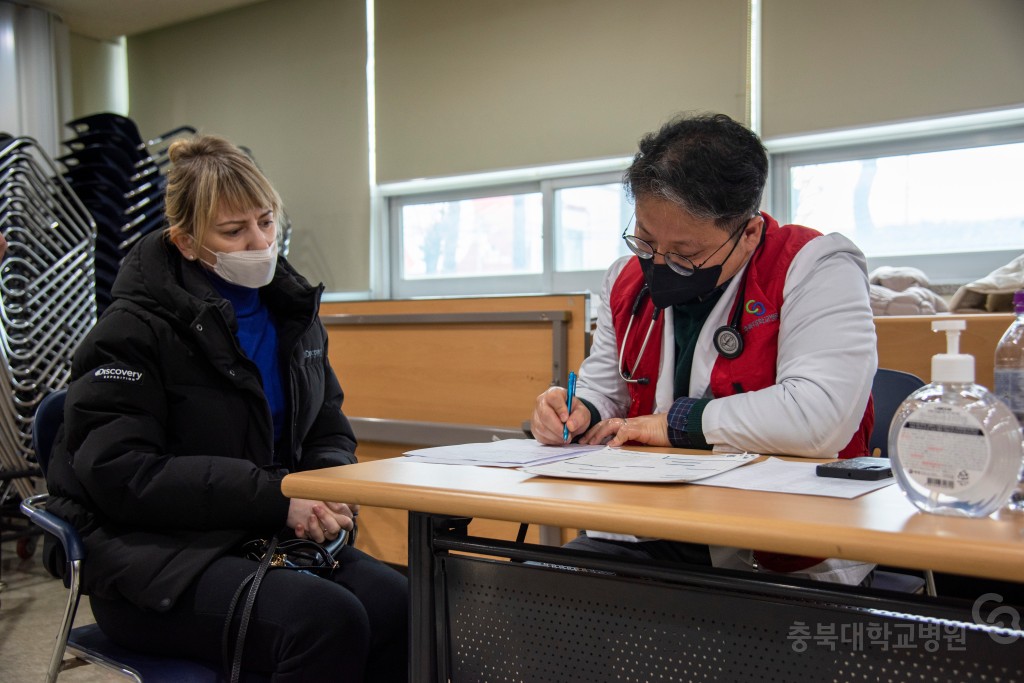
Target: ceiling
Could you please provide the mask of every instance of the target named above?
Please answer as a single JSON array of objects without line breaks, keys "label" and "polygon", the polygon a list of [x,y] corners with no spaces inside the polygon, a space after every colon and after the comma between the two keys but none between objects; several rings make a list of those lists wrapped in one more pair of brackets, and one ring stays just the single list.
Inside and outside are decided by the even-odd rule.
[{"label": "ceiling", "polygon": [[217,13],[230,9],[263,1],[259,0],[29,0],[29,3],[47,9],[61,17],[73,33],[100,39],[113,39],[123,35],[128,36]]}]

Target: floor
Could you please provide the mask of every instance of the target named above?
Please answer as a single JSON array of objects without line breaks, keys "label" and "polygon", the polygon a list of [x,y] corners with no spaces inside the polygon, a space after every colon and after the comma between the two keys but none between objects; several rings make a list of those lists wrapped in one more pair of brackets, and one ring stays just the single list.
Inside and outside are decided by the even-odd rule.
[{"label": "floor", "polygon": [[[66,601],[67,592],[61,581],[50,576],[40,563],[38,550],[28,559],[18,558],[15,542],[4,542],[0,554],[2,561],[2,581],[7,585],[0,594],[0,680],[8,683],[43,682]],[[84,665],[65,671],[59,678],[60,683],[102,683],[127,680],[94,665]],[[79,610],[76,625],[90,623],[93,619],[88,607],[88,598],[83,598]]]},{"label": "floor", "polygon": [[[0,552],[0,579],[6,585],[0,593],[0,683],[43,683],[66,603],[67,592],[61,581],[50,576],[40,562],[41,544],[28,559],[19,559],[15,540],[3,543]],[[58,683],[98,683],[123,682],[127,679],[101,667],[80,662],[60,674]],[[94,622],[88,603],[88,597],[82,597],[75,624],[79,626]]]}]

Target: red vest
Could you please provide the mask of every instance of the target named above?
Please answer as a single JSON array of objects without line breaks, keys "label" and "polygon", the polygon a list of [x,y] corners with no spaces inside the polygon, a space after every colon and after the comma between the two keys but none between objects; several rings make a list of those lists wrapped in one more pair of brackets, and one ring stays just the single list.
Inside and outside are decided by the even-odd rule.
[{"label": "red vest", "polygon": [[[739,326],[744,340],[744,352],[733,360],[718,354],[713,367],[710,380],[711,396],[718,398],[769,387],[776,383],[779,326],[786,275],[794,257],[806,243],[822,234],[809,228],[793,225],[780,226],[768,215],[764,214],[766,235],[747,268],[743,290],[744,301]],[[651,339],[633,374],[634,378],[649,378],[649,383],[628,383],[631,401],[627,417],[651,414],[654,408],[664,321],[660,315],[651,332]],[[612,289],[610,301],[617,342],[620,349],[635,303],[644,284],[644,278],[637,259],[631,259],[619,275]],[[633,322],[622,357],[627,370],[633,369],[654,310],[650,297],[645,295],[642,307]],[[868,444],[874,421],[873,401],[870,397],[861,422],[848,444],[839,453],[840,458],[869,455]],[[732,319],[736,302],[729,307],[728,320]]]}]

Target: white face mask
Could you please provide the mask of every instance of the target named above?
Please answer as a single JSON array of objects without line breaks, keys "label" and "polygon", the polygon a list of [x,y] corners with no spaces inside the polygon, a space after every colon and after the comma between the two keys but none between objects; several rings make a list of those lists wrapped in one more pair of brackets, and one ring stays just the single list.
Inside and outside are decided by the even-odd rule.
[{"label": "white face mask", "polygon": [[231,252],[216,252],[204,246],[203,248],[215,255],[217,259],[216,263],[210,266],[217,275],[228,282],[241,286],[251,288],[259,288],[269,284],[272,280],[275,272],[278,252],[276,239],[266,250],[247,250]]}]

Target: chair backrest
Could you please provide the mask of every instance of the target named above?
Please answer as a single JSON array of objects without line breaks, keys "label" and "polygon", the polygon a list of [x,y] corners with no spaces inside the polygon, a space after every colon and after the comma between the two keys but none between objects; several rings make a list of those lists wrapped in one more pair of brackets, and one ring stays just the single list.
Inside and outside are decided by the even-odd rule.
[{"label": "chair backrest", "polygon": [[59,427],[63,424],[64,416],[64,408],[67,390],[61,389],[46,396],[37,407],[32,426],[32,442],[37,462],[45,477],[50,457],[53,443]]},{"label": "chair backrest", "polygon": [[870,454],[887,458],[888,436],[891,423],[899,406],[911,393],[925,384],[922,379],[910,373],[891,369],[879,368],[874,376],[872,388],[875,416],[875,422],[869,441]]},{"label": "chair backrest", "polygon": [[[66,577],[65,585],[69,588],[68,601],[47,672],[46,682],[53,683],[64,667],[64,651],[72,653],[75,657],[136,680],[187,681],[194,683],[214,683],[223,680],[220,666],[204,662],[147,655],[122,648],[108,639],[96,624],[90,624],[72,629],[79,603],[80,585],[80,565],[85,561],[85,548],[74,525],[45,510],[46,493],[22,501],[21,508],[32,521],[54,536],[60,545],[63,557],[52,562],[63,568],[67,561],[67,569],[58,573],[51,568],[52,575]],[[63,389],[49,394],[38,405],[32,426],[32,441],[38,463],[45,475],[55,437],[64,420],[64,408],[67,391]],[[44,563],[52,563],[44,557]]]}]

